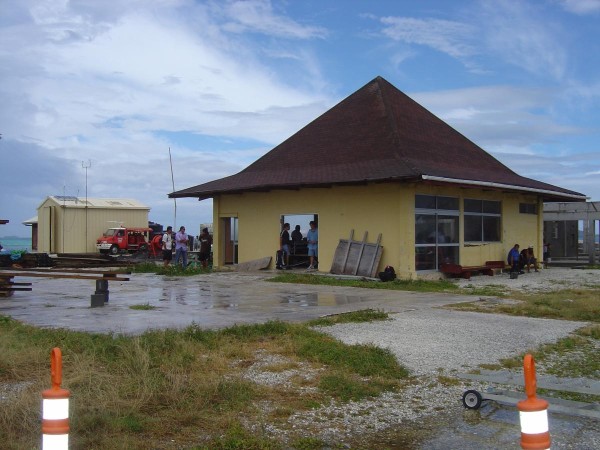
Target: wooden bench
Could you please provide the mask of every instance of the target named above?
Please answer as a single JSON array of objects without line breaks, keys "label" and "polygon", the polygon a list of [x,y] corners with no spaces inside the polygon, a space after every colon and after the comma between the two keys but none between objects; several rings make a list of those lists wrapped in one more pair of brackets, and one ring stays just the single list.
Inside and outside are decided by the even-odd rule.
[{"label": "wooden bench", "polygon": [[108,281],[129,281],[129,277],[119,277],[119,275],[130,274],[132,271],[121,272],[87,269],[67,269],[45,268],[34,268],[30,269],[18,268],[11,268],[11,270],[0,269],[0,292],[11,292],[7,295],[11,295],[15,290],[33,290],[30,288],[21,288],[9,287],[14,285],[31,286],[33,283],[13,283],[13,278],[17,276],[23,277],[63,279],[79,279],[92,280],[96,282],[96,291],[91,297],[91,307],[102,306],[109,301]]},{"label": "wooden bench", "polygon": [[457,264],[444,263],[440,267],[439,271],[448,275],[452,275],[460,277],[466,279],[470,279],[472,274],[476,273],[480,273],[492,276],[494,275],[494,268],[488,265],[472,266],[464,266]]}]

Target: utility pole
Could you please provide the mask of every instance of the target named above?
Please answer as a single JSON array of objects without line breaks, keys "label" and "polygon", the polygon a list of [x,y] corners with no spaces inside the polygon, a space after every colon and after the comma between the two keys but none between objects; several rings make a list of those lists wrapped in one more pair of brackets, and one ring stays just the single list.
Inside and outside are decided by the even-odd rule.
[{"label": "utility pole", "polygon": [[85,252],[88,253],[88,169],[91,168],[91,160],[88,160],[87,163],[82,161],[82,166],[85,170]]}]

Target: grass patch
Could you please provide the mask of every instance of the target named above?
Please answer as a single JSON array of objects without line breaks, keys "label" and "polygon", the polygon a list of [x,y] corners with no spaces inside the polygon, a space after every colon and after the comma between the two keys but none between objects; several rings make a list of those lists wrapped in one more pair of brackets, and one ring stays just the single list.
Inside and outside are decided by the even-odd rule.
[{"label": "grass patch", "polygon": [[144,304],[132,305],[128,308],[135,310],[152,310],[156,309],[156,307],[149,304],[150,303],[146,303]]},{"label": "grass patch", "polygon": [[600,324],[600,289],[567,289],[551,292],[530,294],[524,293],[511,293],[510,298],[520,301],[513,303],[498,303],[492,307],[475,302],[461,303],[447,306],[451,308],[480,312],[499,313],[521,316],[595,322]]},{"label": "grass patch", "polygon": [[369,309],[356,311],[323,317],[309,321],[307,325],[314,326],[328,326],[345,323],[362,323],[389,319],[389,315],[384,311]]},{"label": "grass patch", "polygon": [[267,280],[271,282],[317,285],[340,286],[377,289],[400,290],[422,292],[437,292],[458,291],[459,287],[451,281],[447,280],[403,280],[397,279],[393,281],[385,282],[365,280],[357,280],[341,279],[328,276],[309,274],[305,274],[283,273]]},{"label": "grass patch", "polygon": [[[544,373],[560,377],[575,378],[580,377],[600,380],[600,325],[594,325],[583,327],[571,335],[561,339],[554,343],[542,345],[537,349],[529,352],[534,358],[538,373]],[[490,370],[522,370],[524,353],[513,358],[501,359],[498,365],[483,364],[479,368]]]},{"label": "grass patch", "polygon": [[[268,449],[289,448],[289,443],[284,445],[259,433],[265,418],[258,413],[260,404],[286,405],[288,412],[282,410],[269,416],[271,423],[288,430],[293,441],[293,424],[286,423],[290,412],[338,401],[376,396],[385,391],[398,389],[407,373],[390,352],[373,346],[345,345],[305,324],[288,324],[280,322],[236,326],[221,330],[204,330],[195,325],[182,330],[153,330],[138,336],[84,333],[58,329],[39,329],[0,315],[0,383],[23,384],[24,388],[0,401],[0,441],[15,449],[36,448],[39,443],[39,423],[40,393],[50,385],[50,349],[60,346],[63,357],[63,388],[71,390],[71,444],[73,448],[164,448],[176,441],[179,448]],[[282,367],[316,368],[314,378],[291,377],[292,386],[269,387],[257,384],[242,375],[263,353],[279,355],[289,362]],[[320,448],[320,441],[300,439],[296,448]],[[309,396],[299,388],[306,386],[314,388]]]}]

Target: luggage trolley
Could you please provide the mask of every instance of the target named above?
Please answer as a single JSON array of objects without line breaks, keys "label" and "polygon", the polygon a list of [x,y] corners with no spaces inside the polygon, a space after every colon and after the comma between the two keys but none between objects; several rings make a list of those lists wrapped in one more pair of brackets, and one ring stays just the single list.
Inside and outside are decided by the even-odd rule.
[{"label": "luggage trolley", "polygon": [[[519,401],[523,400],[525,393],[514,390],[490,387],[484,393],[474,389],[467,390],[463,393],[462,400],[463,406],[468,409],[479,409],[485,401],[495,401],[502,404],[516,406]],[[551,376],[538,376],[537,389],[541,389],[600,396],[600,381],[580,378],[562,378]],[[568,400],[555,397],[538,396],[549,402],[548,411],[553,412],[600,419],[600,402],[587,402]],[[524,381],[522,375],[505,371],[499,372],[485,371],[480,374],[458,374],[459,378],[475,381],[482,381],[497,384],[524,387]]]}]

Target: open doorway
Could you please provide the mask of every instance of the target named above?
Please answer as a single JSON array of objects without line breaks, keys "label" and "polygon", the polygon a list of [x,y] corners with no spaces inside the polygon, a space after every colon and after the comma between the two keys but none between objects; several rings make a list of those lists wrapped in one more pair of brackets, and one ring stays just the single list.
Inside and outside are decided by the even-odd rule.
[{"label": "open doorway", "polygon": [[222,243],[224,251],[223,252],[223,265],[238,264],[238,217],[226,217],[221,219]]},{"label": "open doorway", "polygon": [[292,240],[290,248],[289,265],[291,267],[308,267],[310,263],[308,253],[308,246],[306,237],[309,229],[310,229],[309,221],[314,221],[318,224],[318,214],[286,214],[281,216],[280,220],[282,228],[284,223],[290,223],[290,233]]}]

